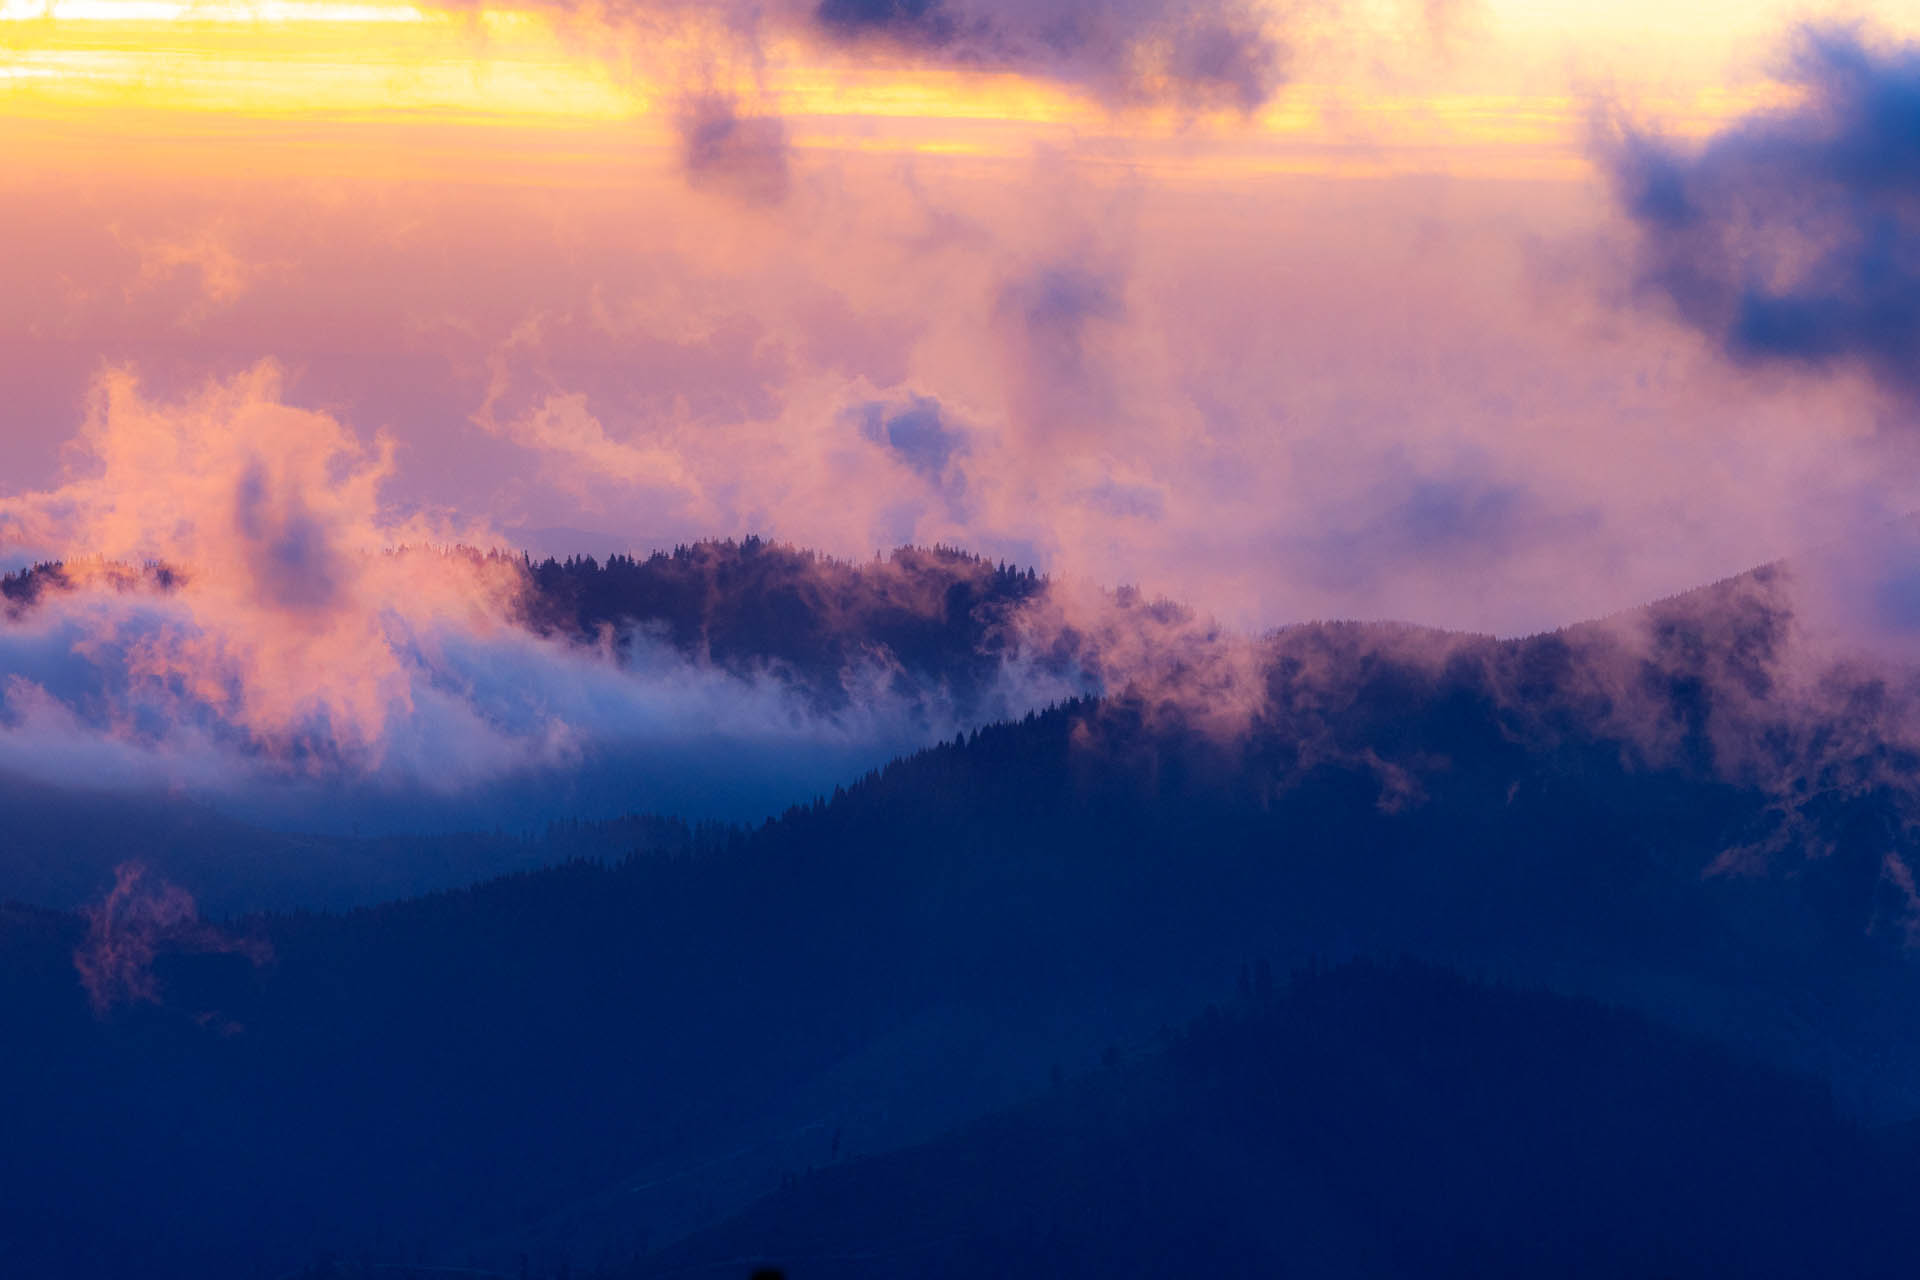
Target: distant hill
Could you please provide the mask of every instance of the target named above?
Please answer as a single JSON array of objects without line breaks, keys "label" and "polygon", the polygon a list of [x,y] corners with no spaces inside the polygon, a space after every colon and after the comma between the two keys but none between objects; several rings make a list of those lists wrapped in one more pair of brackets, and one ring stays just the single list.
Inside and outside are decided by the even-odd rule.
[{"label": "distant hill", "polygon": [[150,791],[131,792],[82,786],[54,788],[0,774],[0,901],[71,910],[100,900],[112,887],[117,866],[135,862],[156,878],[190,891],[202,913],[215,918],[265,910],[343,910],[464,886],[505,874],[561,864],[576,858],[620,859],[634,852],[682,849],[693,839],[693,827],[678,820],[636,816],[600,821],[555,820],[528,832],[472,831],[441,834],[334,835],[284,832],[235,818],[190,797]]},{"label": "distant hill", "polygon": [[1769,1072],[1614,1008],[1473,983],[1430,967],[1350,964],[1255,993],[1184,1026],[1148,1052],[1058,1084],[1038,1098],[904,1151],[809,1169],[742,1214],[617,1274],[628,1279],[745,1274],[751,1265],[779,1266],[791,1280],[880,1280],[889,1276],[1042,1278],[1187,1275],[1327,1277],[1702,1277],[1907,1276],[1913,1266],[1906,1214],[1920,1162],[1841,1119],[1813,1082]]}]

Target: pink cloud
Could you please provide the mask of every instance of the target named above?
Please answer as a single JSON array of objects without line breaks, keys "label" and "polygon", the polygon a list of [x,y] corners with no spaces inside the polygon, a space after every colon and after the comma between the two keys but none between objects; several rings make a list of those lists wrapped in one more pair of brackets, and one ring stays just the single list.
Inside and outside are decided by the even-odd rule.
[{"label": "pink cloud", "polygon": [[193,896],[174,884],[149,882],[143,866],[129,861],[116,868],[114,885],[103,901],[82,910],[87,926],[86,938],[73,955],[75,967],[96,1013],[103,1015],[119,1005],[135,1003],[160,1004],[164,996],[152,967],[157,958],[167,952],[241,954],[257,966],[271,960],[271,948],[263,940],[233,936],[199,919]]}]

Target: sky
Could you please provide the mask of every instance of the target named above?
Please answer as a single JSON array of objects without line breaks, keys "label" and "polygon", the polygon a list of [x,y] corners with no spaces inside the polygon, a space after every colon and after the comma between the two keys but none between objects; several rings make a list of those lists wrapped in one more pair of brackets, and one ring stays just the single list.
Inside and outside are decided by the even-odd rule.
[{"label": "sky", "polygon": [[[1822,554],[1835,590],[1900,643],[1920,622],[1920,553],[1902,522],[1920,502],[1920,5],[1562,3],[1557,0],[541,0],[518,7],[354,1],[0,0],[0,560],[165,561],[203,571],[164,607],[93,595],[6,637],[0,766],[71,745],[65,768],[141,771],[163,738],[176,780],[232,764],[185,742],[233,730],[299,754],[318,724],[337,755],[391,752],[458,777],[572,758],[599,676],[502,630],[497,581],[419,581],[380,553],[423,542],[601,554],[758,533],[859,562],[902,543],[955,545],[1093,589],[1135,585],[1234,630],[1352,617],[1518,636],[1616,612],[1788,555]],[[777,743],[812,732],[764,688],[694,692],[675,674],[636,694],[630,721],[713,722],[706,705],[749,708],[739,733]],[[559,683],[488,701],[532,668]]]}]

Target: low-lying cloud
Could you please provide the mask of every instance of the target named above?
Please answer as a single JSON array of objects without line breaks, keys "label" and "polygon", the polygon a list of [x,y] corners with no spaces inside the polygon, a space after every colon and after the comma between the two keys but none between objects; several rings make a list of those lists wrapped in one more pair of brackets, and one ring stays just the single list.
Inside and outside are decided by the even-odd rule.
[{"label": "low-lying cloud", "polygon": [[[96,1013],[103,1014],[122,1004],[161,1003],[163,996],[153,962],[164,952],[241,955],[257,966],[272,959],[272,947],[259,937],[234,935],[200,919],[194,898],[179,886],[150,877],[141,863],[127,862],[116,868],[114,885],[103,900],[81,910],[87,926],[85,938],[74,954],[75,969]],[[231,1032],[239,1029],[223,1021],[222,1030]]]},{"label": "low-lying cloud", "polygon": [[[1021,712],[1078,686],[1011,676],[962,707],[936,685],[904,689],[885,650],[857,650],[832,677],[844,695],[831,707],[773,664],[712,664],[642,629],[607,629],[597,637],[542,633],[523,623],[527,570],[516,556],[434,547],[484,540],[484,531],[391,512],[379,498],[394,455],[384,437],[367,447],[333,417],[282,404],[278,371],[267,365],[174,402],[149,399],[129,373],[103,376],[64,485],[0,501],[6,544],[64,560],[58,579],[0,628],[0,769],[67,785],[181,788],[275,816],[275,796],[308,817],[356,786],[376,797],[465,797],[507,782],[552,796],[523,795],[533,813],[553,816],[591,780],[589,807],[613,811],[653,803],[743,817],[790,802],[981,718]],[[900,436],[909,450],[928,447],[910,424]],[[168,566],[158,576],[125,569],[142,563]]]}]

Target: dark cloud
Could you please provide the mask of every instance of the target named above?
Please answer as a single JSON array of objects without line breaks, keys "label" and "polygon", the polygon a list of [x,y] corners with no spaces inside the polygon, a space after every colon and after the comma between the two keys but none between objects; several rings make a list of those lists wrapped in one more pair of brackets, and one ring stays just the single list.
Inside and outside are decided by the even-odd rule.
[{"label": "dark cloud", "polygon": [[936,485],[944,484],[955,456],[966,451],[965,435],[944,420],[940,404],[933,398],[915,396],[904,407],[892,410],[882,404],[869,404],[863,411],[862,431],[867,438],[884,446],[910,468]]},{"label": "dark cloud", "polygon": [[1076,266],[1050,266],[1009,282],[1001,291],[1000,312],[1017,320],[1030,352],[1059,375],[1078,378],[1086,374],[1088,332],[1099,323],[1119,322],[1125,313],[1119,282],[1107,275]]},{"label": "dark cloud", "polygon": [[942,63],[1044,76],[1077,85],[1112,103],[1168,102],[1195,108],[1252,111],[1272,97],[1284,79],[1285,50],[1264,16],[1249,4],[1200,0],[818,0],[813,21],[828,36],[845,43],[878,43]]},{"label": "dark cloud", "polygon": [[784,122],[776,117],[740,114],[736,100],[721,94],[701,94],[684,102],[676,122],[681,142],[682,163],[692,185],[710,188],[754,204],[773,204],[785,199],[789,184],[788,138]]},{"label": "dark cloud", "polygon": [[1804,97],[1796,107],[1753,115],[1693,151],[1629,126],[1613,140],[1610,158],[1623,204],[1641,231],[1644,279],[1689,323],[1715,339],[1737,360],[1815,366],[1856,365],[1901,394],[1920,395],[1920,47],[1877,47],[1852,28],[1806,28],[1797,40],[1792,67]]},{"label": "dark cloud", "polygon": [[1053,453],[1064,463],[1077,438],[1084,446],[1091,434],[1108,435],[1122,412],[1120,388],[1125,372],[1118,359],[1128,317],[1120,275],[1071,260],[1046,262],[1014,275],[1001,285],[994,307],[994,319],[1007,367],[1010,419],[1032,449]]},{"label": "dark cloud", "polygon": [[819,24],[831,33],[848,39],[884,33],[905,43],[937,48],[952,42],[958,36],[958,24],[942,0],[820,0],[815,16]]},{"label": "dark cloud", "polygon": [[1513,533],[1526,522],[1530,502],[1529,495],[1515,485],[1425,480],[1413,485],[1405,503],[1393,513],[1392,525],[1410,546],[1437,548],[1478,545]]},{"label": "dark cloud", "polygon": [[1165,496],[1160,489],[1146,485],[1125,483],[1112,479],[1106,479],[1081,491],[1078,497],[1085,505],[1106,515],[1121,519],[1158,520],[1165,514]]},{"label": "dark cloud", "polygon": [[1330,527],[1305,542],[1300,560],[1322,583],[1347,588],[1377,583],[1397,573],[1477,572],[1593,524],[1594,513],[1562,512],[1527,487],[1486,473],[1485,463],[1469,458],[1440,473],[1420,472],[1403,461],[1392,462],[1359,505],[1367,516]]},{"label": "dark cloud", "polygon": [[1904,565],[1893,568],[1875,587],[1873,603],[1876,607],[1877,621],[1893,632],[1909,635],[1920,631],[1920,567]]},{"label": "dark cloud", "polygon": [[292,493],[274,495],[265,468],[256,461],[242,474],[235,495],[235,530],[252,573],[254,587],[263,599],[279,607],[299,611],[319,611],[330,607],[337,599],[342,575],[330,537],[331,531]]},{"label": "dark cloud", "polygon": [[944,500],[951,516],[963,520],[968,478],[958,460],[969,452],[968,433],[949,418],[938,401],[930,397],[914,396],[901,406],[872,403],[857,410],[862,434],[925,480],[930,489]]}]

